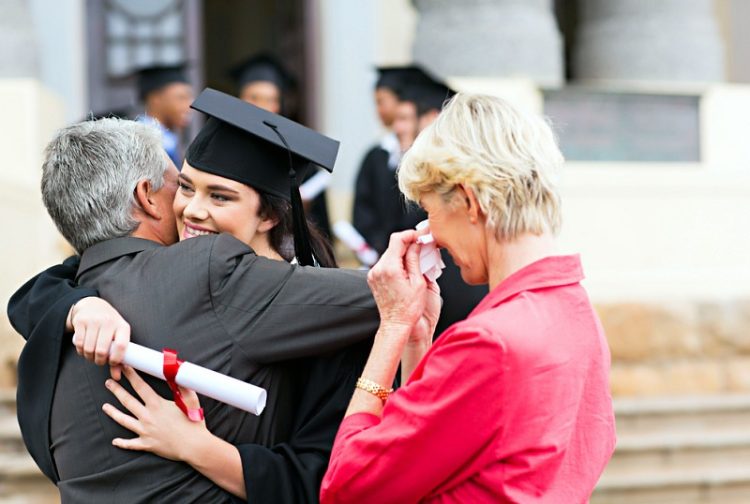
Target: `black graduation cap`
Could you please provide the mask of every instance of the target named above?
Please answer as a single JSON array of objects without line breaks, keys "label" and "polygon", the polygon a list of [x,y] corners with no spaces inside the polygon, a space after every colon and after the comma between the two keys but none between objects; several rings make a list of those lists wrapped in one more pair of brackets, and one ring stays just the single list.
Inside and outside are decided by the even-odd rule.
[{"label": "black graduation cap", "polygon": [[408,85],[422,78],[425,73],[421,68],[415,65],[410,65],[406,66],[377,67],[378,77],[374,88],[387,88],[398,94]]},{"label": "black graduation cap", "polygon": [[339,142],[279,115],[267,111],[229,95],[207,88],[200,94],[190,107],[211,116],[187,149],[186,160],[190,165],[201,170],[247,184],[260,191],[287,199],[292,205],[294,228],[295,253],[301,265],[314,265],[308,230],[300,196],[298,176],[302,176],[311,163],[331,172],[338,154]]},{"label": "black graduation cap", "polygon": [[444,102],[456,94],[453,90],[444,83],[433,76],[423,69],[415,66],[409,76],[404,82],[403,86],[396,92],[400,100],[412,102],[417,106],[418,114],[421,115],[431,110],[441,110]]},{"label": "black graduation cap", "polygon": [[160,89],[169,84],[177,82],[184,83],[189,83],[185,73],[185,64],[177,65],[160,65],[147,67],[137,70],[139,99],[144,100],[152,92]]},{"label": "black graduation cap", "polygon": [[260,81],[267,81],[272,83],[278,88],[282,94],[290,88],[294,86],[295,80],[281,64],[278,59],[271,55],[266,53],[262,53],[250,57],[233,67],[230,71],[231,75],[237,83],[238,90],[241,91],[244,86],[250,83]]}]

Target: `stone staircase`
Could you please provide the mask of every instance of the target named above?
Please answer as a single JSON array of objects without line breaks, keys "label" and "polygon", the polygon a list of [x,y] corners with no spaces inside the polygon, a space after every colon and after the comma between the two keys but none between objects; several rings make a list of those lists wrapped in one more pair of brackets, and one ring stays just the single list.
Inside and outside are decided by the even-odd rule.
[{"label": "stone staircase", "polygon": [[41,473],[32,459],[25,449],[16,418],[15,397],[15,390],[0,389],[0,503],[15,504],[52,504],[61,502],[55,486]]},{"label": "stone staircase", "polygon": [[[750,395],[712,395],[714,396],[620,399],[615,401],[618,436],[618,443],[615,455],[605,471],[591,500],[592,504],[750,504]],[[15,416],[15,391],[0,389],[0,503],[17,504],[48,504],[59,503],[58,491],[40,472],[25,450]]]},{"label": "stone staircase", "polygon": [[618,437],[617,449],[613,458],[605,471],[591,500],[593,504],[750,504],[750,395],[716,395],[713,396],[623,399],[615,401]]}]

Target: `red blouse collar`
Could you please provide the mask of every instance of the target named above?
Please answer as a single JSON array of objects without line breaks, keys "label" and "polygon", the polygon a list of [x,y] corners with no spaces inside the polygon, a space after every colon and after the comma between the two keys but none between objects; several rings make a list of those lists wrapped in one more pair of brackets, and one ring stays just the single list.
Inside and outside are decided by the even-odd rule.
[{"label": "red blouse collar", "polygon": [[513,273],[498,285],[475,307],[470,316],[476,315],[489,309],[524,291],[536,290],[579,283],[584,277],[579,254],[574,255],[550,256],[539,260],[528,265]]}]

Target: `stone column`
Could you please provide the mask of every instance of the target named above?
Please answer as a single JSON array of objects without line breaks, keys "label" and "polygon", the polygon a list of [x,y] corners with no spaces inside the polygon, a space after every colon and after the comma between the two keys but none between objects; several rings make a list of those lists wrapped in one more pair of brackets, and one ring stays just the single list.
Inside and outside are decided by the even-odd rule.
[{"label": "stone column", "polygon": [[559,86],[564,80],[562,41],[552,9],[552,0],[413,0],[419,15],[413,51],[414,60],[441,77],[527,77],[544,86]]},{"label": "stone column", "polygon": [[31,77],[38,77],[38,69],[36,45],[28,2],[24,0],[0,0],[0,78]]},{"label": "stone column", "polygon": [[580,16],[572,71],[577,80],[597,80],[643,82],[712,82],[725,80],[724,50],[717,24],[713,0],[580,0]]}]

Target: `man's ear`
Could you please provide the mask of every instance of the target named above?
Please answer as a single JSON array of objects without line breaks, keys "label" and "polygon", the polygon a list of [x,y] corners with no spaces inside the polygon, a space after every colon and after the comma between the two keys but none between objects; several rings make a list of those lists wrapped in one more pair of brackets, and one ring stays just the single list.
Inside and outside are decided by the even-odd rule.
[{"label": "man's ear", "polygon": [[158,206],[154,197],[153,187],[150,181],[146,179],[141,179],[138,182],[134,191],[134,195],[137,206],[141,211],[149,217],[160,220],[161,216]]}]

